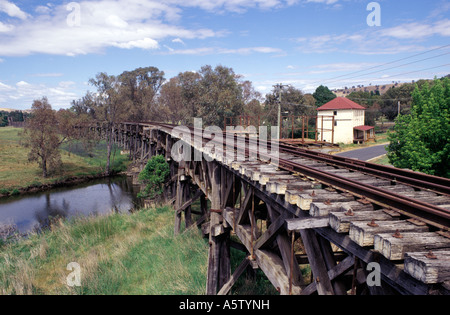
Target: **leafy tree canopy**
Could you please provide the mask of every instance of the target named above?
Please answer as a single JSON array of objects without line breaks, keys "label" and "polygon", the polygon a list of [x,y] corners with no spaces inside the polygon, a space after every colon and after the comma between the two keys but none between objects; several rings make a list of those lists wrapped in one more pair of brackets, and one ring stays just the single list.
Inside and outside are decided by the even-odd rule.
[{"label": "leafy tree canopy", "polygon": [[59,136],[59,128],[64,126],[57,124],[57,116],[46,98],[45,97],[40,100],[35,100],[32,106],[33,114],[26,124],[23,136],[23,143],[30,148],[28,158],[30,162],[38,162],[42,170],[43,177],[47,177],[49,173],[49,168],[54,170],[61,166],[61,158],[59,148],[62,142],[66,139]]},{"label": "leafy tree canopy", "polygon": [[401,115],[397,118],[394,132],[388,136],[391,143],[388,147],[388,156],[390,161],[395,167],[406,168],[434,175],[450,178],[450,114],[449,110],[450,102],[450,79],[445,78],[442,80],[434,80],[432,87],[426,82],[420,89],[417,85],[412,95],[412,104],[411,113],[406,115]]},{"label": "leafy tree canopy", "polygon": [[336,96],[328,87],[321,85],[320,85],[313,94],[313,96],[316,100],[316,106],[320,107],[321,106],[336,98]]}]

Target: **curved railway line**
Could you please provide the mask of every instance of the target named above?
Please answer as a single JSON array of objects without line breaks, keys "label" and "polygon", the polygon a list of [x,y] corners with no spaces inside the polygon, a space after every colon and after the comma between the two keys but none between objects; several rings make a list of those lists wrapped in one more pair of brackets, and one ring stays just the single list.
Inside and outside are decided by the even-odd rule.
[{"label": "curved railway line", "polygon": [[[421,220],[428,224],[445,231],[450,231],[450,179],[430,175],[423,173],[406,170],[322,153],[281,143],[278,143],[279,153],[290,154],[289,158],[280,156],[276,158],[280,169],[301,174],[307,177],[317,180],[331,187],[351,193],[357,196],[397,211],[404,215]],[[405,184],[417,190],[423,190],[437,193],[427,195],[422,199],[413,198],[397,193],[393,190],[389,191],[385,187],[395,187],[396,184]],[[355,175],[354,172],[390,181],[390,185],[376,186],[350,179],[348,175]],[[248,146],[253,142],[258,146],[258,141],[245,137],[246,160],[250,153]],[[441,195],[442,199],[438,201],[439,205],[432,204],[424,201],[431,196],[436,197]],[[178,125],[156,123],[151,124],[171,129]],[[299,161],[295,158],[302,158],[323,164],[308,165],[306,161]],[[273,155],[254,152],[266,160],[273,158]],[[342,168],[352,171],[345,175],[334,171]],[[242,136],[234,135],[234,149],[239,150],[237,139]],[[319,167],[325,165],[335,167],[335,170],[324,170]],[[196,129],[191,127],[192,136]],[[267,149],[271,148],[270,141]],[[443,207],[441,201],[445,201]],[[213,138],[203,140],[212,140]]]},{"label": "curved railway line", "polygon": [[[349,293],[337,279],[345,278],[354,269],[351,293],[355,292],[358,266],[375,260],[380,262],[383,280],[396,292],[407,294],[427,294],[435,290],[448,295],[450,287],[450,179],[443,178],[322,153],[281,143],[268,142],[265,150],[254,152],[255,147],[266,144],[250,136],[244,137],[234,134],[223,134],[222,141],[204,134],[202,130],[190,128],[191,137],[183,138],[184,143],[203,155],[203,160],[181,162],[172,174],[176,182],[176,228],[184,211],[187,225],[190,220],[190,206],[202,193],[210,198],[211,210],[207,211],[202,207],[198,224],[206,224],[211,246],[220,248],[223,233],[231,229],[237,235],[250,257],[243,264],[255,263],[254,267],[260,268],[279,291],[284,294],[333,293],[338,294]],[[152,122],[123,123],[116,133],[116,142],[143,158],[162,152],[172,161],[170,152],[174,143],[180,140],[180,136],[172,132],[175,125]],[[207,293],[226,293],[234,282],[231,275],[221,277],[221,259],[210,253],[208,287],[218,287]],[[299,273],[299,265],[304,260],[301,254],[294,254],[294,243],[302,247],[315,279],[306,286]],[[189,185],[198,187],[198,191],[185,197],[180,196],[180,173],[190,178]],[[223,147],[224,139],[233,144],[232,149]],[[340,252],[349,255],[342,260],[338,259]],[[194,137],[197,131],[201,136],[200,144]],[[215,145],[213,150],[206,150],[206,144]],[[366,287],[373,295],[378,290]],[[212,271],[219,273],[214,281]],[[218,248],[215,253],[222,257]],[[324,245],[325,240],[333,246]],[[272,150],[278,149],[274,156]]]}]

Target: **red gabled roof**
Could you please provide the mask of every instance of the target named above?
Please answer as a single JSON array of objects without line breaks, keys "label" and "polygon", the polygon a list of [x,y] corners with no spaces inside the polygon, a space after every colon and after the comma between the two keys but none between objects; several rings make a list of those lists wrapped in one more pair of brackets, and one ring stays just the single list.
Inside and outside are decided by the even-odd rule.
[{"label": "red gabled roof", "polygon": [[366,108],[344,97],[338,97],[318,108],[317,109],[318,111],[325,110],[330,110],[349,109],[354,109],[365,110]]},{"label": "red gabled roof", "polygon": [[367,131],[375,128],[371,126],[358,126],[353,128],[356,130],[363,131]]}]

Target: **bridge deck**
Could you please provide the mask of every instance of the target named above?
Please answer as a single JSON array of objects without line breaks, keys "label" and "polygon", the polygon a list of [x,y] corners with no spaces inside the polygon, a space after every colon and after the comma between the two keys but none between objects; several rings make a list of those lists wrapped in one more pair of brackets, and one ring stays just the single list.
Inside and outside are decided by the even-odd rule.
[{"label": "bridge deck", "polygon": [[[166,197],[175,199],[175,233],[179,232],[183,213],[187,226],[198,224],[209,238],[210,243],[208,273],[207,294],[228,293],[236,279],[249,265],[261,269],[280,294],[428,294],[435,293],[448,294],[450,289],[450,259],[449,216],[450,198],[447,192],[449,181],[407,173],[395,174],[395,178],[389,178],[386,171],[377,173],[370,169],[370,165],[351,161],[352,166],[344,166],[344,160],[334,160],[327,155],[305,152],[308,158],[288,148],[279,150],[277,163],[270,163],[249,159],[249,143],[234,146],[232,157],[218,146],[213,151],[206,149],[214,143],[200,131],[200,139],[194,137],[196,130],[190,130],[192,137],[186,138],[178,132],[173,133],[173,126],[153,123],[141,124],[126,123],[116,129],[116,142],[131,153],[133,159],[143,165],[148,158],[157,154],[164,155],[171,166],[171,181],[166,186]],[[248,255],[231,275],[230,245],[245,251]],[[201,212],[196,214],[191,211],[191,204],[200,198]],[[187,159],[177,162],[172,153],[180,153],[180,143]],[[304,266],[308,264],[312,272],[312,278],[301,276]],[[235,244],[229,240],[232,233],[238,237],[240,244]],[[238,161],[240,154],[246,155],[244,160]],[[421,184],[425,184],[436,189],[427,189]],[[368,280],[379,279],[379,283]]]}]

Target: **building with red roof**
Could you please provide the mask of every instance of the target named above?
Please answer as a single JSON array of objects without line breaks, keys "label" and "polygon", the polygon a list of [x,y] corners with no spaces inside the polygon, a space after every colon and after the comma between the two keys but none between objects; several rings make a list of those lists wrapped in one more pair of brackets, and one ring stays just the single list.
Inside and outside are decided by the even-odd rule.
[{"label": "building with red roof", "polygon": [[375,139],[374,127],[364,125],[366,108],[360,105],[355,102],[343,97],[338,97],[318,108],[318,130],[322,133],[321,138],[325,141],[335,143],[341,143],[348,144],[356,142],[365,142]]}]

